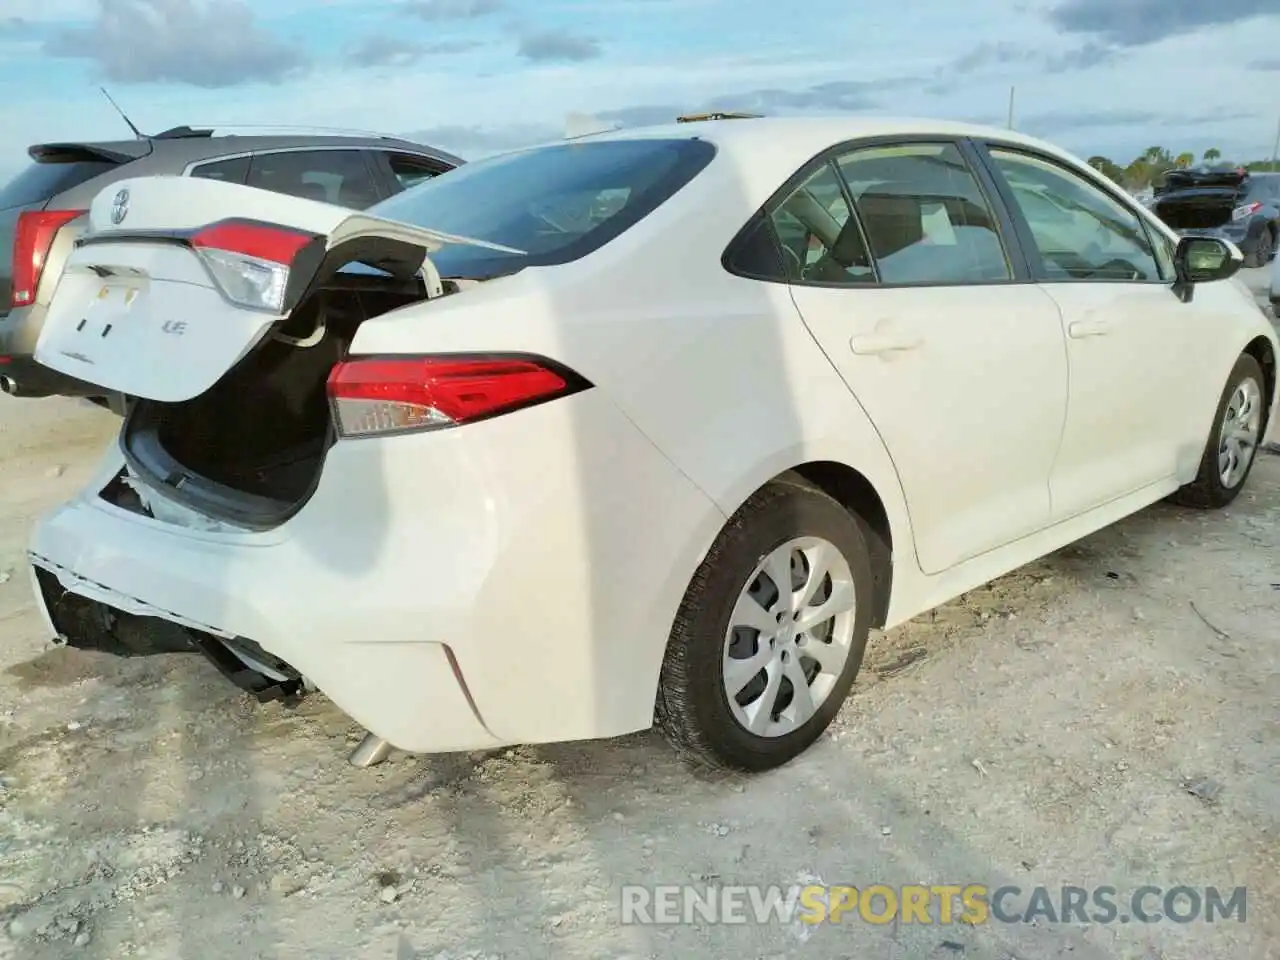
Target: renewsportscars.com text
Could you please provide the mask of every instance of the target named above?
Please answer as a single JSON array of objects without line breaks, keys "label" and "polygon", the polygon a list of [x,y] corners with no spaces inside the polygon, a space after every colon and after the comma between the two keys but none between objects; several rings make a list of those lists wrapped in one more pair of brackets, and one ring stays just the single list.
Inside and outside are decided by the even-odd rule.
[{"label": "renewsportscars.com text", "polygon": [[625,924],[720,924],[769,923],[836,924],[845,922],[938,924],[1032,923],[1069,924],[1246,922],[1247,890],[1243,887],[1230,888],[1144,885],[1123,893],[1115,887],[989,887],[983,884],[890,886],[876,883],[865,887],[814,884],[802,886],[626,886],[622,888],[621,921]]}]

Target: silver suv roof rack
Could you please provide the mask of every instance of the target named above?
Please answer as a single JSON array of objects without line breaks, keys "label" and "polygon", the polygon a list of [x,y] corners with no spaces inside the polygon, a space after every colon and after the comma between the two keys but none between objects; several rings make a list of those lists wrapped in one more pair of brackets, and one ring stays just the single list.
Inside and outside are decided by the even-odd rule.
[{"label": "silver suv roof rack", "polygon": [[154,135],[154,139],[178,139],[232,136],[263,136],[304,134],[328,136],[345,136],[393,140],[401,138],[383,132],[359,129],[318,126],[274,124],[220,124],[184,125]]}]

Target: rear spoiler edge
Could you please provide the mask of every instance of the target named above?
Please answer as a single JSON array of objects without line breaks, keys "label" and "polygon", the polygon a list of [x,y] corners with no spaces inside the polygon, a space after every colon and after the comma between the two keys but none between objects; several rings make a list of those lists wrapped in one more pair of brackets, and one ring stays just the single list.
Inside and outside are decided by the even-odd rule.
[{"label": "rear spoiler edge", "polygon": [[136,148],[131,144],[113,144],[109,146],[99,144],[67,142],[36,144],[29,147],[27,151],[29,157],[36,163],[48,163],[86,161],[100,161],[122,164],[148,156],[154,150],[149,140],[138,140]]}]

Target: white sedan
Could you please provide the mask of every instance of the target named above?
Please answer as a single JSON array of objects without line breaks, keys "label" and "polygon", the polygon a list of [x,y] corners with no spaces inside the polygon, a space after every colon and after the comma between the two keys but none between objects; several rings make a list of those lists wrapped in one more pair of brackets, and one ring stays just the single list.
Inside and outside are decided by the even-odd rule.
[{"label": "white sedan", "polygon": [[42,364],[134,397],[120,436],[86,490],[42,519],[30,540],[30,566],[50,630],[69,644],[134,653],[198,647],[261,697],[316,687],[372,733],[411,753],[617,736],[658,724],[692,758],[757,771],[791,760],[823,734],[852,686],[872,628],[892,627],[1163,498],[1214,509],[1240,494],[1276,399],[1277,336],[1237,277],[1241,253],[1221,240],[1178,237],[1088,165],[1046,143],[1003,130],[922,120],[713,119],[581,138],[489,158],[413,188],[364,214],[218,182],[163,177],[116,183],[93,202],[90,232],[62,275],[36,354]]}]

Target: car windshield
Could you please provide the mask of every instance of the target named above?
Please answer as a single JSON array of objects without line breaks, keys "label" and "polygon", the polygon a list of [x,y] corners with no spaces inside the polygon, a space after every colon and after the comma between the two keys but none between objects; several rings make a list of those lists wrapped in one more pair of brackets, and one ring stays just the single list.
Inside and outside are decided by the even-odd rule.
[{"label": "car windshield", "polygon": [[551,145],[507,154],[468,164],[440,177],[422,183],[371,208],[370,214],[426,228],[482,240],[522,252],[518,254],[460,245],[446,247],[431,256],[443,277],[488,278],[532,266],[560,264],[581,258],[621,234],[683,187],[710,162],[716,150],[707,142],[688,138],[584,141]]}]

